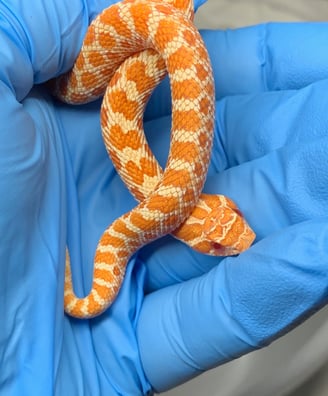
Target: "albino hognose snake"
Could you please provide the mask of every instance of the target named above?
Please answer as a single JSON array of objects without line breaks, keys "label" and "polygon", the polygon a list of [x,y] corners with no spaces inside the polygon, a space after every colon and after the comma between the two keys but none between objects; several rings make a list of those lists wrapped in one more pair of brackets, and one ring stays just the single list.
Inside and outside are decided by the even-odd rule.
[{"label": "albino hognose snake", "polygon": [[[101,125],[105,145],[117,170],[131,192],[140,203],[135,208],[118,219],[105,230],[97,246],[95,255],[93,284],[89,295],[83,298],[77,298],[73,291],[69,259],[67,254],[64,304],[66,313],[79,318],[89,318],[99,315],[113,302],[120,288],[128,261],[132,254],[143,245],[166,234],[170,233],[200,252],[213,255],[223,255],[238,254],[249,247],[255,236],[235,204],[225,196],[201,194],[210,158],[213,137],[214,97],[213,78],[208,54],[200,35],[192,23],[193,9],[192,0],[125,0],[103,11],[90,25],[84,40],[82,49],[71,71],[55,80],[54,94],[62,100],[71,104],[86,103],[104,95],[101,113]],[[170,152],[165,170],[161,169],[149,148],[143,133],[142,119],[146,103],[153,90],[164,77],[167,71],[170,79],[172,98],[172,124]]]}]

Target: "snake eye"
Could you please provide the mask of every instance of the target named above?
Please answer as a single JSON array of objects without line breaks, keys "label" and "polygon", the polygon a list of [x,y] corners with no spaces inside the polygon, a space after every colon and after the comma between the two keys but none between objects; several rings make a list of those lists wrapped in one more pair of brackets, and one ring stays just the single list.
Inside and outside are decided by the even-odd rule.
[{"label": "snake eye", "polygon": [[244,218],[243,214],[242,213],[239,209],[235,208],[233,210],[239,217]]}]

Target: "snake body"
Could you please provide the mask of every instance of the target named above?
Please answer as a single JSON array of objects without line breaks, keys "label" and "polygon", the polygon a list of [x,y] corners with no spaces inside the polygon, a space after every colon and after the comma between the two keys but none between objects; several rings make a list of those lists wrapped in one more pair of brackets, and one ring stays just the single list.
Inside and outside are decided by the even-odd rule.
[{"label": "snake body", "polygon": [[[75,317],[86,318],[97,316],[110,306],[119,291],[129,259],[140,247],[162,236],[170,233],[200,252],[215,255],[237,254],[248,248],[254,238],[254,234],[235,204],[225,196],[201,194],[209,164],[213,137],[214,103],[214,87],[211,67],[207,51],[199,33],[192,23],[193,5],[191,0],[125,0],[106,9],[93,21],[88,30],[80,53],[71,71],[57,79],[53,88],[55,95],[66,102],[75,104],[88,102],[104,95],[101,113],[101,123],[103,136],[106,147],[118,172],[140,204],[113,222],[104,232],[96,248],[92,289],[86,297],[78,298],[73,291],[69,257],[66,264],[64,306],[67,313]],[[151,93],[167,72],[169,76],[172,96],[172,125],[169,155],[165,169],[161,169],[149,148],[143,133],[142,119],[145,106]]]}]

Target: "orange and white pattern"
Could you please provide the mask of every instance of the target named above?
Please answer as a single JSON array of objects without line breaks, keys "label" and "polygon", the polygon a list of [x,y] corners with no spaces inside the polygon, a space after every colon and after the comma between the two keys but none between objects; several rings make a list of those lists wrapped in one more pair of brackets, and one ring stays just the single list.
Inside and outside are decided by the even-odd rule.
[{"label": "orange and white pattern", "polygon": [[[214,85],[209,57],[201,37],[191,21],[193,14],[192,0],[125,0],[103,11],[90,25],[81,51],[71,72],[55,80],[54,92],[59,98],[69,103],[85,103],[104,95],[101,113],[101,126],[106,147],[118,172],[140,204],[118,219],[105,230],[96,248],[92,289],[87,297],[77,298],[73,291],[69,259],[67,253],[64,303],[66,312],[74,317],[89,318],[101,314],[114,300],[122,284],[126,266],[132,254],[142,246],[169,233],[201,252],[214,255],[238,254],[248,248],[255,238],[254,234],[233,202],[224,196],[201,194],[209,163],[213,136],[214,104]],[[170,79],[172,98],[172,124],[170,149],[166,167],[162,170],[150,150],[143,133],[142,119],[146,103],[151,93],[167,72]]]}]

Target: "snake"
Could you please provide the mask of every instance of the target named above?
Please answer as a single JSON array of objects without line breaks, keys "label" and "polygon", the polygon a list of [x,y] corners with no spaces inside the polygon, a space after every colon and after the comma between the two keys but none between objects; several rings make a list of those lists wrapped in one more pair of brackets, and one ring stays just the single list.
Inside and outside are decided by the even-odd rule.
[{"label": "snake", "polygon": [[[93,281],[89,294],[83,297],[76,296],[73,286],[69,252],[67,248],[64,290],[64,309],[68,315],[83,319],[93,318],[103,313],[115,300],[121,287],[129,260],[141,247],[169,233],[198,252],[214,256],[237,255],[248,249],[254,240],[255,234],[234,202],[224,195],[202,193],[210,161],[214,132],[215,95],[213,74],[209,55],[199,32],[193,23],[193,0],[124,0],[103,10],[91,23],[84,38],[81,49],[71,70],[53,80],[51,89],[57,98],[69,104],[82,104],[103,97],[100,115],[102,136],[109,155],[118,173],[138,202],[135,207],[115,220],[105,230],[99,240],[94,257]],[[169,76],[172,104],[172,114],[169,152],[165,168],[161,168],[149,146],[143,130],[143,115],[150,97],[155,88],[167,75]]]}]

